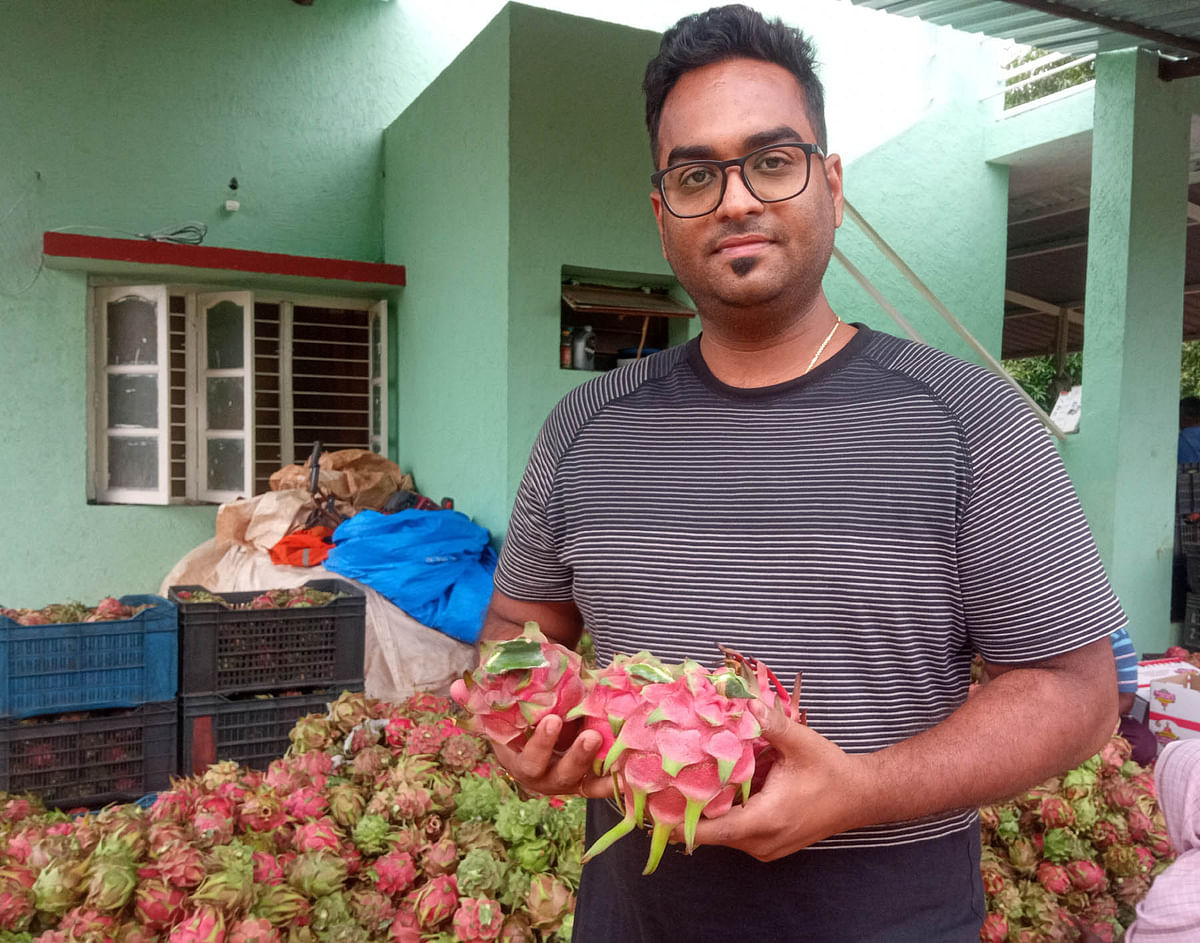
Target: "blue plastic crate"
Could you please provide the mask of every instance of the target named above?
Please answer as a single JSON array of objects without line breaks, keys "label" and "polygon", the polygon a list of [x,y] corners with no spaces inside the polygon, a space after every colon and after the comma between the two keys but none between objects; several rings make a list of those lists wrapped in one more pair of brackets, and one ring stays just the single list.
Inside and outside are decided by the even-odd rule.
[{"label": "blue plastic crate", "polygon": [[175,699],[178,675],[178,622],[176,605],[162,597],[151,595],[121,596],[121,603],[131,606],[154,604],[130,619],[90,623],[66,623],[25,627],[0,614],[0,717],[20,718],[51,713],[133,706]]}]

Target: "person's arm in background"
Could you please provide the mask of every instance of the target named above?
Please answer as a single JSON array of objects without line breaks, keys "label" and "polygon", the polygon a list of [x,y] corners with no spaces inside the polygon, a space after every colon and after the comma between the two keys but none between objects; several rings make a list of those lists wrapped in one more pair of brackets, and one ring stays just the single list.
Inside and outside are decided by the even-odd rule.
[{"label": "person's arm in background", "polygon": [[1129,714],[1133,706],[1137,691],[1138,671],[1138,656],[1132,641],[1125,627],[1111,633],[1110,642],[1116,662],[1119,706],[1119,716],[1123,717]]}]

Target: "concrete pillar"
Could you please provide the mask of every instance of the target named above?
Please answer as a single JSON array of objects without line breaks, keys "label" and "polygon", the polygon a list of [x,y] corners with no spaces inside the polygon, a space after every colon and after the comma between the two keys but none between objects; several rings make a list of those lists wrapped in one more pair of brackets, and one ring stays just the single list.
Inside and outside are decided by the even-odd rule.
[{"label": "concrete pillar", "polygon": [[1130,632],[1140,652],[1160,651],[1173,642],[1169,620],[1182,307],[1185,272],[1186,213],[1190,110],[1180,90],[1158,79],[1155,55],[1132,50],[1101,55],[1097,60],[1083,362],[1083,411],[1080,434],[1066,446],[1089,520],[1110,577],[1130,619]]}]

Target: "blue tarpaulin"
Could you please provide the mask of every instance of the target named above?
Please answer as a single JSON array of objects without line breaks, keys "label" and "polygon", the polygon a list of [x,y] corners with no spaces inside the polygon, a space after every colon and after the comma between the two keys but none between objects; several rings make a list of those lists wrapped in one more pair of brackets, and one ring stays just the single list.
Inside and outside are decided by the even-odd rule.
[{"label": "blue tarpaulin", "polygon": [[407,510],[387,515],[371,510],[364,510],[339,525],[333,535],[334,548],[324,562],[325,568],[368,585],[418,621],[465,642],[474,643],[478,638],[492,589],[492,576],[497,562],[488,531],[455,510]]}]

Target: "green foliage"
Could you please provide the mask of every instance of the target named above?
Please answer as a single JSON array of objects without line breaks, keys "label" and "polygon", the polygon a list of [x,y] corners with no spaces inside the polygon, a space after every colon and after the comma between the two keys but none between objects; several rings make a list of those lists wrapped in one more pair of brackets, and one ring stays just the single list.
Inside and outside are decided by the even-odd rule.
[{"label": "green foliage", "polygon": [[1180,397],[1200,396],[1200,341],[1190,341],[1182,343],[1181,369],[1181,382]]},{"label": "green foliage", "polygon": [[1082,353],[1067,354],[1064,363],[1064,372],[1062,378],[1056,378],[1055,359],[1050,356],[1033,357],[1004,361],[1003,366],[1033,400],[1047,412],[1051,412],[1061,389],[1080,384],[1082,380]]},{"label": "green foliage", "polygon": [[[1038,404],[1048,412],[1053,408],[1059,388],[1056,384],[1054,358],[1050,356],[1042,356],[1003,361],[1004,368]],[[1200,341],[1188,341],[1181,344],[1181,374],[1180,397],[1200,396]],[[1082,353],[1074,353],[1067,356],[1064,363],[1064,376],[1062,380],[1068,387],[1082,383]]]},{"label": "green foliage", "polygon": [[[1094,79],[1095,75],[1095,59],[1007,92],[1005,96],[1005,108],[1010,109],[1022,104],[1042,98],[1061,90],[1072,87]],[[1005,69],[1012,69],[1046,56],[1046,51],[1033,49],[1007,64]],[[1032,71],[1019,74],[1007,81],[1010,85],[1064,64],[1064,60],[1056,60]]]}]

